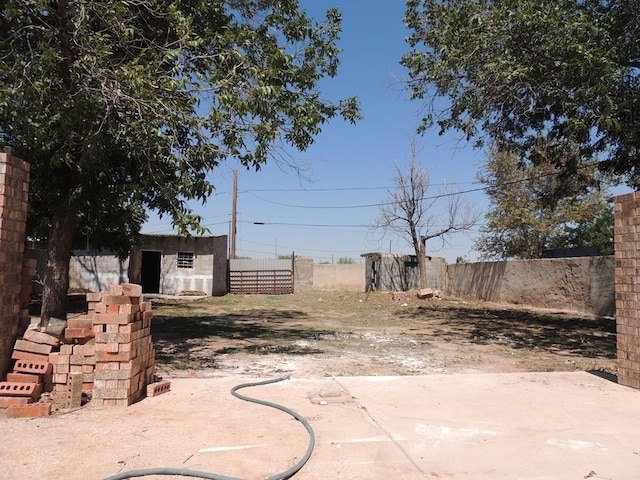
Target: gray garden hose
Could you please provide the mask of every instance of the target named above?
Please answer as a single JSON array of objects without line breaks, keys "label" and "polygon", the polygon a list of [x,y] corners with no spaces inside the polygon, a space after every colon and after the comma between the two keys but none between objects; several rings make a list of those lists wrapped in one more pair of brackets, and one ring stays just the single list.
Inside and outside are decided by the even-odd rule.
[{"label": "gray garden hose", "polygon": [[[291,478],[304,466],[311,456],[315,443],[315,435],[312,428],[306,419],[296,412],[284,406],[275,403],[249,397],[237,393],[238,390],[249,387],[265,385],[282,381],[288,379],[288,377],[283,377],[257,382],[240,384],[232,388],[231,394],[242,400],[274,408],[290,415],[303,424],[309,434],[309,444],[306,452],[302,459],[289,469],[283,472],[267,478],[266,480],[285,480]],[[157,475],[169,475],[180,476],[218,480],[243,480],[235,477],[231,477],[205,472],[186,469],[172,468],[153,468],[149,469],[133,470],[127,472],[123,472],[106,478],[103,480],[120,480],[138,477]]]}]

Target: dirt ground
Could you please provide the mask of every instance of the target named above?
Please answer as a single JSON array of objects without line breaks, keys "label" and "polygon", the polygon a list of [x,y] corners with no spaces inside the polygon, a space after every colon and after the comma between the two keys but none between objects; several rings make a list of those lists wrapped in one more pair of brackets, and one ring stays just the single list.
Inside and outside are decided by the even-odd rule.
[{"label": "dirt ground", "polygon": [[[349,398],[322,396],[327,383],[335,387],[335,377],[433,375],[434,380],[458,373],[542,372],[555,371],[595,371],[603,376],[616,374],[615,320],[558,311],[528,309],[452,298],[420,300],[411,294],[315,292],[280,296],[228,296],[217,298],[153,298],[152,336],[156,352],[156,373],[173,381],[171,392],[121,409],[93,407],[91,402],[76,411],[55,411],[52,416],[29,419],[8,419],[0,412],[0,437],[11,440],[0,445],[0,478],[22,479],[48,477],[78,480],[98,478],[137,468],[169,466],[238,474],[238,478],[265,479],[264,468],[289,467],[299,458],[292,448],[303,438],[297,422],[285,421],[263,407],[251,408],[228,394],[231,386],[246,380],[291,376],[286,386],[261,387],[258,397],[286,403],[297,399],[302,414],[309,418],[326,442],[319,444],[312,463],[299,478],[418,478],[385,473],[402,455],[400,451],[377,457],[385,444],[359,444],[362,434],[350,432],[358,438],[341,449],[335,438],[351,438],[343,425],[351,429],[362,424],[378,433],[382,427],[373,421],[366,408]],[[362,475],[366,465],[357,462],[368,455],[375,457],[371,473]],[[315,390],[328,406],[307,399]],[[87,305],[76,299],[74,305],[80,313]],[[261,428],[256,432],[243,426],[248,422]],[[205,452],[203,445],[225,446]],[[237,446],[252,447],[250,456]],[[434,474],[419,478],[451,478]]]},{"label": "dirt ground", "polygon": [[573,312],[500,305],[454,298],[420,300],[414,294],[335,292],[313,292],[293,295],[229,295],[217,298],[153,298],[154,319],[152,330],[158,374],[164,377],[244,375],[251,376],[287,375],[301,377],[324,377],[335,376],[572,371],[595,371],[616,375],[615,319],[594,317]]}]

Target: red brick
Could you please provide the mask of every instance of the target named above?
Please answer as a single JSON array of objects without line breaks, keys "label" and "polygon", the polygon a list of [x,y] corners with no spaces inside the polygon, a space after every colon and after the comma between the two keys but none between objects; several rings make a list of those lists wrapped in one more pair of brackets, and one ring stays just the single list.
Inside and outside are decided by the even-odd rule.
[{"label": "red brick", "polygon": [[26,405],[14,406],[7,409],[7,418],[26,418],[46,416],[50,415],[52,406],[51,402],[39,402]]},{"label": "red brick", "polygon": [[50,344],[43,344],[21,339],[17,339],[15,343],[14,348],[16,350],[44,355],[48,356],[51,352],[54,347]]},{"label": "red brick", "polygon": [[13,350],[11,358],[14,360],[21,360],[33,362],[41,362],[48,363],[49,356],[47,355],[39,354],[28,352],[17,350]]},{"label": "red brick", "polygon": [[81,406],[82,396],[82,391],[83,379],[81,374],[70,374],[67,383],[67,400],[69,408],[78,408]]},{"label": "red brick", "polygon": [[67,344],[63,345],[61,345],[60,349],[60,353],[66,355],[71,355],[73,352],[73,345]]},{"label": "red brick", "polygon": [[154,383],[147,385],[146,393],[148,397],[153,397],[170,391],[170,385],[171,387],[170,381],[165,380],[160,382]]},{"label": "red brick", "polygon": [[66,363],[62,364],[54,364],[53,367],[53,374],[65,374],[70,372],[70,365],[69,363]]},{"label": "red brick", "polygon": [[[132,341],[132,336],[128,333],[102,333],[96,335],[96,343],[128,343]],[[120,327],[123,328],[127,327],[129,325],[124,325]],[[135,324],[129,324],[134,326]]]},{"label": "red brick", "polygon": [[127,388],[121,389],[97,388],[94,386],[92,398],[103,399],[127,399],[129,395]]},{"label": "red brick", "polygon": [[108,294],[111,295],[123,295],[123,289],[122,285],[109,285],[108,290]]},{"label": "red brick", "polygon": [[95,355],[93,356],[77,355],[71,355],[70,358],[70,364],[73,365],[95,365],[96,361],[96,359]]},{"label": "red brick", "polygon": [[125,304],[123,305],[118,305],[118,312],[116,313],[125,314],[134,314],[140,311],[139,305],[131,304]]},{"label": "red brick", "polygon": [[121,284],[123,295],[134,297],[140,297],[142,294],[142,289],[141,285],[138,284],[128,283]]},{"label": "red brick", "polygon": [[100,302],[102,298],[103,294],[103,292],[89,292],[86,294],[86,298],[87,302]]},{"label": "red brick", "polygon": [[120,366],[119,362],[105,362],[103,363],[96,363],[95,368],[96,374],[100,371],[115,371],[120,370]]},{"label": "red brick", "polygon": [[140,310],[144,312],[145,311],[150,311],[152,308],[152,302],[150,301],[140,302]]},{"label": "red brick", "polygon": [[73,354],[76,355],[90,356],[94,356],[95,352],[95,343],[87,343],[89,344],[78,345],[74,345],[73,348]]},{"label": "red brick", "polygon": [[113,380],[122,380],[131,378],[131,370],[102,370],[100,371],[96,371],[94,375],[94,381],[96,382],[100,381]]},{"label": "red brick", "polygon": [[67,321],[67,328],[91,328],[93,323],[92,316],[86,315],[81,315],[83,316],[69,318]]},{"label": "red brick", "polygon": [[36,373],[40,374],[49,373],[51,370],[51,364],[47,361],[37,361],[25,360],[19,359],[15,364],[13,369],[15,372],[32,373]]},{"label": "red brick", "polygon": [[143,322],[139,321],[135,321],[137,322],[133,322],[126,325],[120,325],[118,329],[119,333],[124,333],[129,334],[135,332],[143,328]]},{"label": "red brick", "polygon": [[87,340],[94,337],[94,333],[92,327],[72,328],[67,327],[64,334],[66,339],[70,340],[75,339],[83,339]]},{"label": "red brick", "polygon": [[40,384],[17,382],[0,382],[0,395],[7,396],[20,396],[36,398],[40,395],[42,389],[42,385]]},{"label": "red brick", "polygon": [[40,332],[34,329],[27,329],[23,336],[24,339],[35,343],[46,344],[53,346],[57,346],[60,344],[60,340],[56,337],[43,332]]},{"label": "red brick", "polygon": [[10,372],[12,373],[7,373],[6,377],[6,381],[9,382],[35,383],[42,383],[42,375],[36,374],[19,373],[15,372]]},{"label": "red brick", "polygon": [[118,305],[132,304],[130,297],[122,295],[105,295],[102,300],[102,303],[107,306]]},{"label": "red brick", "polygon": [[95,365],[83,364],[85,365],[81,365],[81,372],[84,373],[93,373],[95,370]]},{"label": "red brick", "polygon": [[29,397],[16,397],[0,396],[0,408],[8,408],[13,406],[29,404],[33,402],[33,399]]},{"label": "red brick", "polygon": [[127,362],[135,358],[134,352],[117,352],[117,353],[105,351],[96,351],[96,363],[111,362]]},{"label": "red brick", "polygon": [[120,314],[112,313],[106,313],[104,314],[95,314],[93,320],[94,324],[103,324],[110,325],[115,324],[119,325],[123,324],[127,324],[135,320],[133,315]]}]

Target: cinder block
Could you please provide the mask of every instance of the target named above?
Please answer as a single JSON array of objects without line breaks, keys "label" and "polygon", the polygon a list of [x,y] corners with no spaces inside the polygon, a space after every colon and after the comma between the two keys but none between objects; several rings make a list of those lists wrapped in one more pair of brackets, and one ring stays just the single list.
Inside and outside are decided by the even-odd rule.
[{"label": "cinder block", "polygon": [[13,406],[7,409],[7,418],[29,418],[34,417],[49,416],[51,413],[52,402],[39,402],[30,404]]},{"label": "cinder block", "polygon": [[169,391],[171,386],[170,381],[165,380],[160,382],[154,383],[147,385],[147,389],[146,391],[147,397],[151,397],[160,395]]}]

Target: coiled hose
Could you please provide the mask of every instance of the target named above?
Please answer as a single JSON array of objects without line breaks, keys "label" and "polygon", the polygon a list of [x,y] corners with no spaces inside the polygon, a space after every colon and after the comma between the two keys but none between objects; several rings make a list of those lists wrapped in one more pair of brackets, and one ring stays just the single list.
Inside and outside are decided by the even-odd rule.
[{"label": "coiled hose", "polygon": [[[315,446],[315,435],[312,428],[306,419],[296,412],[284,406],[275,403],[246,396],[239,394],[238,390],[245,388],[270,384],[282,381],[288,379],[288,377],[281,377],[283,378],[272,379],[256,382],[240,384],[231,389],[231,394],[240,399],[245,401],[262,405],[276,409],[286,413],[302,423],[306,429],[309,435],[309,443],[305,454],[300,461],[286,471],[267,478],[266,480],[285,480],[290,478],[296,474],[306,463],[309,459]],[[243,480],[238,478],[225,476],[207,472],[176,468],[149,468],[151,469],[132,470],[107,477],[103,480],[120,480],[138,477],[157,475],[170,475],[209,479],[216,480]]]}]

